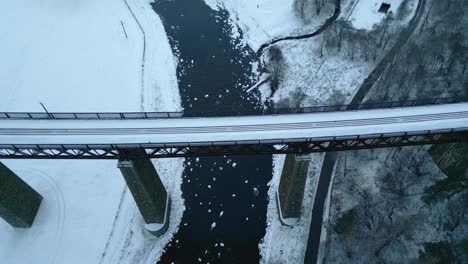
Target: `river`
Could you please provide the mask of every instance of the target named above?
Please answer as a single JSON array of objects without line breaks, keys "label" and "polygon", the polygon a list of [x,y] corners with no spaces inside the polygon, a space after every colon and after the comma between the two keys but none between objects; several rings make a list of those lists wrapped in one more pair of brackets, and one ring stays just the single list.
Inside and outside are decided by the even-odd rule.
[{"label": "river", "polygon": [[[272,155],[258,156],[198,157],[186,159],[182,189],[186,207],[179,230],[166,248],[160,263],[258,263],[260,259],[258,245],[265,234],[268,184],[272,176]],[[201,0],[176,0],[153,2],[153,8],[162,19],[174,53],[179,59],[177,75],[185,116],[213,116],[229,114],[240,114],[261,113],[263,108],[258,92],[247,93],[246,89],[253,84],[256,77],[252,72],[252,65],[257,59],[255,52],[241,44],[240,40],[232,38],[232,26],[227,22],[228,16],[227,11],[213,11]]]}]

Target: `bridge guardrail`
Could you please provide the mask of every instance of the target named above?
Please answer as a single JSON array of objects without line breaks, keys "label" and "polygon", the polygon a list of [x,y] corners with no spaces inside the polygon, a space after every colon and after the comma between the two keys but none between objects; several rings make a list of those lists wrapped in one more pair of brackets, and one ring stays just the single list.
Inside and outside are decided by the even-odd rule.
[{"label": "bridge guardrail", "polygon": [[[375,109],[382,108],[407,107],[427,105],[444,104],[455,103],[468,102],[468,97],[443,97],[439,98],[428,98],[411,100],[399,101],[372,102],[359,104],[354,106],[353,110]],[[319,106],[315,106],[299,108],[288,108],[274,109],[268,110],[264,113],[273,114],[303,113],[321,112],[325,112],[344,111],[348,110],[348,107],[353,105],[347,104],[349,105],[339,105]]]},{"label": "bridge guardrail", "polygon": [[[372,102],[355,105],[336,105],[314,106],[298,108],[271,108],[261,113],[243,113],[237,114],[230,111],[215,112],[216,116],[238,116],[261,115],[299,114],[304,113],[325,112],[346,111],[350,106],[354,106],[352,110],[360,110],[385,108],[404,107],[428,105],[468,102],[468,97],[444,97],[440,98],[429,98],[401,101]],[[79,112],[75,113],[59,112],[0,112],[0,119],[62,119],[77,119],[90,120],[88,119],[105,120],[132,119],[160,119],[190,117],[204,117],[207,115],[196,116],[192,114],[187,115],[183,112]]]},{"label": "bridge guardrail", "polygon": [[27,112],[0,112],[0,119],[147,119],[170,118],[178,118],[183,117],[184,112],[94,112],[96,113],[88,112],[71,113],[61,112],[52,113],[34,112],[29,113]]}]

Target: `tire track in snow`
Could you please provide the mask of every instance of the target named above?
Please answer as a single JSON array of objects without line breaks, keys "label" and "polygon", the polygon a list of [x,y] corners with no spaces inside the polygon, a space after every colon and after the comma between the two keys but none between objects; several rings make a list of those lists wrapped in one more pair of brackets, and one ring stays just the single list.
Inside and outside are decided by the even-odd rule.
[{"label": "tire track in snow", "polygon": [[[118,210],[115,216],[109,237],[106,243],[105,248],[100,258],[99,263],[100,264],[102,263],[104,259],[108,256],[107,252],[108,252],[111,241],[113,238],[115,234],[116,225],[121,217],[121,212],[123,207],[125,195],[127,190],[126,184],[123,191],[124,192],[122,192],[118,208]],[[111,257],[115,254],[115,250],[112,252],[114,252],[111,256]]]},{"label": "tire track in snow", "polygon": [[58,219],[59,219],[56,231],[56,243],[55,252],[50,263],[57,263],[58,252],[60,247],[62,244],[63,237],[66,218],[66,206],[64,196],[62,190],[57,183],[55,179],[54,179],[44,171],[37,169],[31,169],[36,172],[36,176],[41,178],[48,183],[52,187],[56,197],[57,197]]},{"label": "tire track in snow", "polygon": [[145,71],[146,51],[146,35],[145,31],[127,1],[128,0],[123,0],[127,8],[131,14],[141,31],[142,32],[143,42],[142,60],[141,67],[141,86],[140,95],[141,93],[140,100],[140,110],[144,112],[144,90],[145,92],[144,86],[145,80],[144,82]]},{"label": "tire track in snow", "polygon": [[[39,209],[40,210],[44,210],[44,203],[53,202],[53,207],[55,207],[55,212],[52,210],[51,212],[56,213],[56,221],[53,235],[55,244],[54,251],[50,253],[48,259],[50,260],[47,262],[52,264],[57,263],[59,249],[62,243],[63,238],[64,228],[66,218],[65,205],[65,200],[61,189],[53,178],[49,175],[43,171],[38,169],[32,168],[26,168],[28,169],[18,170],[18,174],[29,175],[28,177],[41,179],[41,183],[45,184],[50,191],[46,193],[39,193],[43,196],[43,200]],[[37,240],[38,232],[34,233],[33,241]],[[30,231],[35,230],[34,227]],[[24,250],[26,253],[27,249]]]}]

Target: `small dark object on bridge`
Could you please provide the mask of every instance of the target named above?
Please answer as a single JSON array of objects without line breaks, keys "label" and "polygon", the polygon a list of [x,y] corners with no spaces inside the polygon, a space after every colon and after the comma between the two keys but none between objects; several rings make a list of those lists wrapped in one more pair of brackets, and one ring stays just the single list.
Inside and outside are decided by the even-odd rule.
[{"label": "small dark object on bridge", "polygon": [[382,3],[378,11],[378,12],[383,13],[387,13],[389,10],[391,5],[387,3]]}]

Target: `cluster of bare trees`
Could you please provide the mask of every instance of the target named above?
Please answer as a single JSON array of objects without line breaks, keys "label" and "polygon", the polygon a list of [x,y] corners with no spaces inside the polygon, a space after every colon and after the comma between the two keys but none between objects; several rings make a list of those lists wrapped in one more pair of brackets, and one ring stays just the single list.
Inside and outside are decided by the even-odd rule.
[{"label": "cluster of bare trees", "polygon": [[353,28],[350,22],[345,20],[339,20],[326,31],[323,36],[321,51],[322,57],[325,49],[328,54],[340,54],[345,55],[352,60],[356,60],[375,61],[386,53],[385,52],[390,46],[391,41],[395,39],[399,32],[400,27],[396,26],[394,17],[392,13],[390,13],[384,18],[382,22],[378,24],[370,31]]},{"label": "cluster of bare trees", "polygon": [[272,92],[272,96],[277,90],[280,82],[284,77],[284,58],[281,50],[277,45],[273,45],[275,46],[272,46],[268,49],[267,58],[268,59],[266,67],[267,71],[270,75],[270,87]]},{"label": "cluster of bare trees", "polygon": [[[383,163],[376,173],[379,177],[376,181],[376,185],[380,186],[385,185],[383,189],[379,188],[378,192],[366,184],[362,184],[362,173],[353,162],[363,158],[369,158],[369,154],[375,151],[360,151],[344,154],[336,167],[337,173],[334,186],[354,197],[354,205],[351,209],[332,217],[332,230],[337,235],[333,235],[345,250],[345,256],[348,260],[340,260],[329,258],[327,262],[357,262],[366,263],[381,262],[388,263],[395,256],[391,253],[405,250],[404,238],[411,236],[417,231],[416,219],[425,217],[423,212],[408,212],[406,208],[409,204],[407,198],[409,188],[417,182],[417,177],[406,184],[407,179],[414,176],[408,166],[402,165],[409,171],[402,171],[400,176],[396,170],[386,170],[387,167],[393,168],[395,164]],[[347,198],[336,196],[332,206],[339,206],[336,210],[340,211],[340,202]],[[398,157],[399,149],[394,152],[390,152],[389,155]],[[402,179],[398,179],[401,175]]]},{"label": "cluster of bare trees", "polygon": [[321,12],[327,3],[332,2],[329,0],[294,0],[293,3],[292,7],[294,12],[296,16],[302,20],[305,24],[307,24],[311,22],[314,16],[318,16]]},{"label": "cluster of bare trees", "polygon": [[[331,219],[331,236],[332,240],[329,244],[330,252],[340,247],[346,254],[340,256],[350,260],[328,258],[330,263],[336,262],[397,263],[423,261],[420,263],[462,263],[468,256],[466,252],[458,249],[460,244],[467,244],[466,233],[468,226],[468,175],[459,162],[454,166],[446,166],[453,170],[461,168],[462,173],[458,173],[456,177],[444,177],[422,147],[380,150],[380,160],[384,161],[375,170],[375,177],[363,180],[360,170],[350,165],[354,161],[340,162],[351,167],[338,174],[332,189],[338,190],[332,199],[332,211],[336,212]],[[467,20],[464,16],[468,8],[468,4],[463,0],[438,1],[428,0],[426,12],[423,16],[419,26],[394,60],[389,64],[368,95],[374,101],[400,100],[447,96],[468,96],[467,75],[466,64],[468,63]],[[378,60],[381,52],[385,54],[397,32],[393,17],[390,16],[371,32],[356,31],[343,21],[335,24],[331,30],[325,33],[324,42],[324,57],[331,52],[345,54],[353,59]],[[370,159],[376,155],[370,151],[363,151],[366,155],[359,157],[353,153],[353,160]],[[451,155],[436,159],[440,164],[453,163],[451,159],[460,157]],[[342,204],[350,197],[357,197],[346,211],[341,210]],[[408,0],[399,8],[408,13]],[[393,259],[392,252],[399,252],[400,259]],[[450,148],[441,147],[444,153],[454,151]],[[413,259],[406,255],[401,252],[413,252]],[[373,188],[361,183],[373,181]],[[418,252],[410,249],[419,246],[423,249]],[[444,253],[436,250],[444,245]],[[432,234],[425,238],[424,231]],[[399,20],[400,12],[395,20]],[[439,238],[433,238],[435,233]]]},{"label": "cluster of bare trees", "polygon": [[467,9],[466,1],[460,0],[453,0],[449,1],[430,1],[428,11],[424,14],[421,24],[402,51],[388,67],[371,91],[372,96],[375,101],[402,100],[447,96],[468,96],[467,75],[468,51],[468,44],[466,40],[466,32],[468,32],[468,25],[464,13]]},{"label": "cluster of bare trees", "polygon": [[[395,148],[375,152],[371,150],[351,152],[343,154],[337,165],[332,201],[331,232],[331,241],[327,242],[330,252],[336,252],[338,247],[342,250],[340,254],[332,253],[325,262],[398,263],[414,261],[418,258],[419,251],[413,252],[408,257],[394,252],[410,252],[414,245],[433,241],[434,237],[429,236],[428,240],[411,241],[417,236],[424,237],[421,233],[427,232],[428,226],[434,229],[429,232],[434,232],[446,237],[449,243],[458,243],[463,236],[468,224],[468,191],[460,192],[454,196],[437,204],[427,204],[423,200],[428,187],[437,182],[440,177],[424,146],[423,147]],[[375,160],[376,156],[379,165],[374,169],[376,175],[372,179],[362,175],[362,170],[355,162],[363,159],[368,161]],[[455,259],[462,259],[467,256],[454,256]],[[350,208],[349,197],[354,197]],[[345,212],[341,208],[347,203]]]}]

